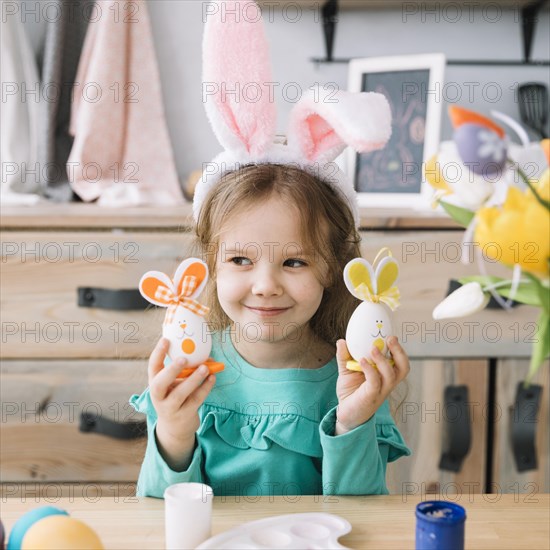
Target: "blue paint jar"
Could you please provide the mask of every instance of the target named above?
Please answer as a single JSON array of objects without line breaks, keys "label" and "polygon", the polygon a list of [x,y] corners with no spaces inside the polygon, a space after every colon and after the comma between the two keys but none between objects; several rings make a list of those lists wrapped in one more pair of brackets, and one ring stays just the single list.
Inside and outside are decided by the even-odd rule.
[{"label": "blue paint jar", "polygon": [[464,540],[466,513],[465,509],[461,506],[452,502],[442,501],[426,501],[418,504],[415,511],[416,519],[416,550],[464,550]]}]

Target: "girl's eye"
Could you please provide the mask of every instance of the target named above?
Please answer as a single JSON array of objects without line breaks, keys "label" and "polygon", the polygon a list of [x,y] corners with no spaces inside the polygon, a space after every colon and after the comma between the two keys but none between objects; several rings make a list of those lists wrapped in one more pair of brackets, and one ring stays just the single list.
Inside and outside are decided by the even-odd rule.
[{"label": "girl's eye", "polygon": [[286,260],[285,264],[289,263],[292,264],[296,264],[289,267],[303,267],[307,266],[307,264],[301,260],[295,259],[290,259]]},{"label": "girl's eye", "polygon": [[236,265],[241,266],[246,265],[250,265],[250,263],[248,264],[244,263],[246,262],[250,262],[250,260],[246,258],[242,257],[235,257],[230,260],[230,261]]}]

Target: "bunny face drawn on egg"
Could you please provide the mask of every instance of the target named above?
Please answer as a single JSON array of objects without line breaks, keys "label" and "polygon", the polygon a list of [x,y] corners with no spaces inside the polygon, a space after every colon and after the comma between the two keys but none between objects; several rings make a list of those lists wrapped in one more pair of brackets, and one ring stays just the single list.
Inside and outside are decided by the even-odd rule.
[{"label": "bunny face drawn on egg", "polygon": [[363,302],[357,308],[350,319],[346,333],[346,340],[349,352],[354,359],[359,362],[362,357],[372,362],[371,351],[373,347],[377,347],[383,355],[386,355],[388,350],[386,342],[386,337],[392,333],[392,324],[389,308],[383,304],[367,302]]},{"label": "bunny face drawn on egg", "polygon": [[203,319],[186,308],[181,306],[177,306],[172,321],[163,325],[163,336],[171,342],[168,354],[172,360],[182,357],[186,358],[189,365],[198,365],[204,362],[208,359],[211,349],[212,344],[209,332],[204,326]]},{"label": "bunny face drawn on egg", "polygon": [[376,346],[384,356],[388,351],[386,338],[393,333],[392,320],[392,310],[398,306],[399,292],[394,285],[398,274],[398,263],[390,256],[382,259],[375,270],[371,264],[362,258],[353,259],[346,266],[344,270],[344,279],[347,287],[351,294],[362,301],[352,315],[347,326],[346,339],[348,350],[354,361],[348,363],[348,368],[355,370],[361,370],[354,362],[359,362],[363,357],[372,363],[371,350]]},{"label": "bunny face drawn on egg", "polygon": [[189,258],[180,264],[172,280],[164,273],[156,271],[147,272],[140,281],[139,288],[142,295],[153,304],[168,308],[163,325],[162,335],[171,342],[167,354],[173,362],[180,357],[186,357],[188,366],[193,367],[205,362],[208,358],[212,347],[212,342],[209,330],[204,317],[209,309],[195,300],[202,291],[208,279],[208,268],[206,264],[197,258]]}]

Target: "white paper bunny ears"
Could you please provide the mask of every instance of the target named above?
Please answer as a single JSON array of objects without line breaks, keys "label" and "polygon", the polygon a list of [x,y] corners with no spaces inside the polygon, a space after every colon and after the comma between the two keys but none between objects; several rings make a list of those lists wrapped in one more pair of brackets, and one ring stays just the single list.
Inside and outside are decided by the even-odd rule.
[{"label": "white paper bunny ears", "polygon": [[196,221],[207,194],[225,173],[248,164],[288,164],[311,173],[327,183],[347,200],[358,226],[359,218],[356,194],[351,181],[332,161],[341,154],[348,145],[363,153],[383,148],[391,137],[391,113],[389,103],[382,94],[372,92],[366,93],[326,90],[319,86],[308,90],[296,104],[291,112],[286,145],[275,143],[277,115],[273,91],[275,82],[272,77],[268,46],[261,17],[250,17],[251,12],[259,14],[259,9],[253,0],[215,0],[206,16],[203,46],[203,94],[207,114],[216,136],[225,150],[206,166],[195,190],[193,212]]}]

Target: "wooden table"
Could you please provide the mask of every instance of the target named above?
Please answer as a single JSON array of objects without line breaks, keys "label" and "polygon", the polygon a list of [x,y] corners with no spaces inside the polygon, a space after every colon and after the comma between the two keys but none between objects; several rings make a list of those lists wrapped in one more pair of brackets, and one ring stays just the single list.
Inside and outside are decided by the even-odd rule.
[{"label": "wooden table", "polygon": [[[341,544],[354,549],[414,549],[415,523],[414,509],[417,503],[430,497],[392,495],[388,496],[345,497],[338,496],[268,497],[231,497],[214,499],[212,535],[217,534],[245,522],[282,514],[310,512],[326,512],[345,517],[352,525],[351,533],[340,539]],[[19,499],[1,499],[0,515],[8,533],[13,524],[24,512],[41,505],[53,505],[66,510],[73,516],[84,521],[96,531],[107,549],[164,549],[164,501],[158,499],[110,496],[99,499],[67,498],[42,500],[37,502],[32,495],[23,502]],[[548,549],[550,545],[550,494],[511,494],[497,495],[463,494],[447,498],[465,507],[467,512],[466,531],[466,549]]]}]

